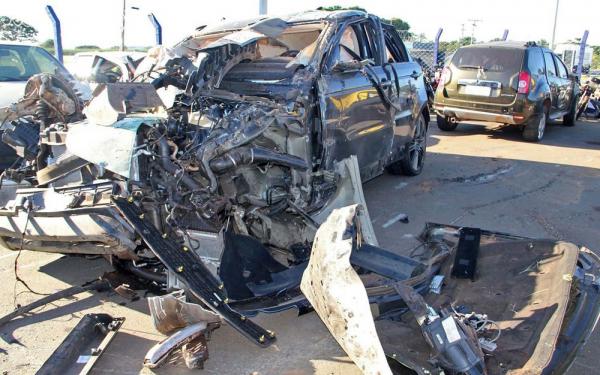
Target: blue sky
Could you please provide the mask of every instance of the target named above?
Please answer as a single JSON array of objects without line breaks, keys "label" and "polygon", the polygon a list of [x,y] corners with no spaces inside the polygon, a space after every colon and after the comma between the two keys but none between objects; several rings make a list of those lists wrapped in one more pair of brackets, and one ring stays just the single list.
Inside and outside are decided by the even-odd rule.
[{"label": "blue sky", "polygon": [[[379,16],[388,18],[399,17],[410,23],[413,32],[424,33],[432,39],[439,27],[445,28],[441,40],[458,38],[461,33],[461,25],[465,24],[465,34],[470,36],[472,29],[469,19],[481,19],[474,36],[481,41],[501,36],[505,27],[510,30],[509,39],[528,40],[551,39],[556,0],[422,0],[416,1],[392,0],[269,0],[269,14],[277,15],[312,9],[322,5],[358,5]],[[68,48],[86,44],[98,45],[104,47],[120,44],[120,33],[122,0],[27,0],[13,1],[5,0],[0,14],[18,18],[29,23],[39,30],[38,39],[42,41],[52,37],[52,27],[44,9],[45,4],[51,4],[61,19],[63,34],[63,45]],[[133,46],[144,46],[154,44],[153,29],[146,14],[153,11],[163,26],[164,44],[172,45],[190,33],[196,26],[218,22],[224,17],[231,20],[250,17],[258,14],[258,0],[185,1],[181,0],[127,0],[127,13],[126,44]],[[560,0],[556,43],[581,36],[586,28],[590,31],[589,44],[600,45],[600,0]],[[141,10],[131,10],[131,6],[139,7]]]}]

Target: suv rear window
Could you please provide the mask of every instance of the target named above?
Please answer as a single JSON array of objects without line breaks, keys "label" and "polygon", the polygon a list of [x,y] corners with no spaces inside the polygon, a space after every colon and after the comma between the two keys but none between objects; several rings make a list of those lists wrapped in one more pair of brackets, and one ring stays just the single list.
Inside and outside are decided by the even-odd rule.
[{"label": "suv rear window", "polygon": [[452,59],[453,65],[460,69],[477,69],[481,67],[486,71],[495,72],[505,72],[520,71],[522,64],[524,50],[519,49],[480,47],[470,47],[457,50]]}]

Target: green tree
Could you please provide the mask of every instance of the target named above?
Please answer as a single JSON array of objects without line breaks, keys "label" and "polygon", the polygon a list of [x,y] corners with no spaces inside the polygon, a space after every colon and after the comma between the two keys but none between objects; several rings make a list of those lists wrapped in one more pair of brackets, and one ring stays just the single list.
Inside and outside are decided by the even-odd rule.
[{"label": "green tree", "polygon": [[40,44],[40,47],[47,49],[54,49],[54,40],[52,39],[48,39],[46,40]]},{"label": "green tree", "polygon": [[399,18],[395,18],[387,19],[383,19],[381,20],[385,23],[391,24],[396,30],[401,31],[406,31],[410,30],[410,24],[407,22]]},{"label": "green tree", "polygon": [[600,69],[600,45],[596,45],[598,46],[592,46],[593,50],[592,62],[591,69],[595,70]]},{"label": "green tree", "polygon": [[549,43],[545,38],[544,40],[543,38],[539,40],[535,43],[538,45],[542,47],[548,48],[549,47]]},{"label": "green tree", "polygon": [[22,21],[5,16],[0,16],[0,39],[4,40],[13,41],[34,41],[36,36],[37,36],[38,32],[34,27]]},{"label": "green tree", "polygon": [[79,45],[81,46],[76,46],[75,49],[80,50],[100,50],[100,47],[95,45]]}]

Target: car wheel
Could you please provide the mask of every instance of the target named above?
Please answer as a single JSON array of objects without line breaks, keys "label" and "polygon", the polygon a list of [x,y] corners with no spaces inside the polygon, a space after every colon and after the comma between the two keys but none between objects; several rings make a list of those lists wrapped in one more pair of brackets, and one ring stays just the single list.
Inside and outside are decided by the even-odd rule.
[{"label": "car wheel", "polygon": [[563,125],[566,126],[574,126],[576,121],[577,108],[578,98],[576,97],[574,98],[573,98],[570,111],[563,117]]},{"label": "car wheel", "polygon": [[444,116],[437,115],[437,125],[440,130],[445,131],[451,131],[455,130],[459,123],[455,122],[450,122],[447,117],[442,117]]},{"label": "car wheel", "polygon": [[427,131],[427,125],[423,116],[421,114],[416,122],[414,134],[411,140],[404,145],[403,152],[403,158],[400,160],[389,165],[387,169],[391,174],[401,174],[411,176],[415,176],[421,173],[423,168],[426,153]]},{"label": "car wheel", "polygon": [[532,116],[528,121],[524,129],[523,133],[523,137],[526,141],[535,142],[539,142],[543,138],[545,131],[546,126],[548,109],[545,106],[542,113],[536,116]]}]

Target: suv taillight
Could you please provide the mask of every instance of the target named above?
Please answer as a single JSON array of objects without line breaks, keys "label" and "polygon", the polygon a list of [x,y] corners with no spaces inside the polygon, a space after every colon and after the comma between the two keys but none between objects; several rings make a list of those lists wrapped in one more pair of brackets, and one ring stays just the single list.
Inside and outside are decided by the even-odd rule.
[{"label": "suv taillight", "polygon": [[444,67],[442,72],[441,79],[440,78],[442,85],[447,85],[451,80],[452,75],[452,71],[447,67]]},{"label": "suv taillight", "polygon": [[528,72],[524,71],[519,72],[518,89],[518,93],[521,94],[528,94],[530,89],[531,81],[531,76]]}]

